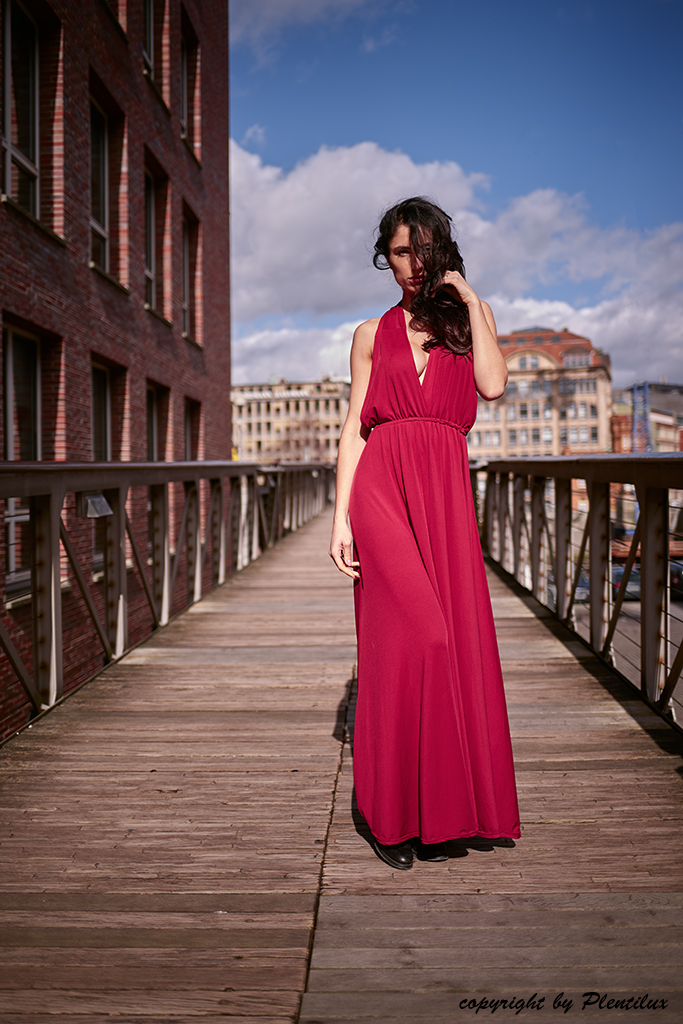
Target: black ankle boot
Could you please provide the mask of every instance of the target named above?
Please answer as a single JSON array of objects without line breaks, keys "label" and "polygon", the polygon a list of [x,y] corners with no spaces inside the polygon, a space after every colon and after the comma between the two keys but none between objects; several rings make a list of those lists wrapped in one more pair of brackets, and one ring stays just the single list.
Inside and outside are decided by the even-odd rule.
[{"label": "black ankle boot", "polygon": [[373,836],[373,847],[378,856],[385,862],[393,868],[400,870],[407,870],[413,867],[414,853],[412,844],[408,841],[403,843],[391,845],[386,845],[379,843]]}]

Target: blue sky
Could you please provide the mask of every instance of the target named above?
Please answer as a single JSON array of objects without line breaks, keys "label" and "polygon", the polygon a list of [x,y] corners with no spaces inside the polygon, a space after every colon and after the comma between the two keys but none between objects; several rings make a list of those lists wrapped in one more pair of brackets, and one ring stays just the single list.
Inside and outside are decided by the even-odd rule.
[{"label": "blue sky", "polygon": [[400,0],[231,0],[231,94],[233,153],[234,380],[258,380],[272,373],[290,377],[345,371],[353,324],[380,313],[394,300],[390,284],[369,266],[368,250],[381,208],[410,193],[431,194],[453,215],[472,285],[492,304],[502,331],[539,322],[582,332],[611,353],[617,385],[652,376],[682,381],[683,169],[683,0],[539,2]]}]

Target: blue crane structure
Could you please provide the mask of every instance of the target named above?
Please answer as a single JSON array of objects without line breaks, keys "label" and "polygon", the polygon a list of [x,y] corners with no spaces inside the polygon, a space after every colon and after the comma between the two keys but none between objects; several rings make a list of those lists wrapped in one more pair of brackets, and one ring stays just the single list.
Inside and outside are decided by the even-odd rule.
[{"label": "blue crane structure", "polygon": [[653,448],[653,443],[650,420],[650,389],[649,382],[642,382],[633,385],[631,389],[633,396],[632,439],[632,452],[651,452]]}]

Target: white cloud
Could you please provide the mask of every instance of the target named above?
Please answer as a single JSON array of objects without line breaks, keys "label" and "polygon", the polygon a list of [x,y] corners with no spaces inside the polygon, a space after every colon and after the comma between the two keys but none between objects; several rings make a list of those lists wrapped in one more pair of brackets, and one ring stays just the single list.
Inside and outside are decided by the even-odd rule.
[{"label": "white cloud", "polygon": [[450,162],[416,165],[405,153],[389,153],[368,141],[351,147],[324,148],[286,174],[277,167],[264,165],[260,158],[233,143],[231,153],[233,273],[233,305],[237,322],[248,322],[265,314],[286,315],[307,310],[318,315],[359,310],[369,304],[385,301],[391,283],[371,266],[373,233],[380,211],[398,198],[420,193],[432,194],[449,210],[459,210],[475,206],[475,189],[487,183],[484,175],[466,175],[457,164]]},{"label": "white cloud", "polygon": [[301,329],[290,327],[252,332],[239,340],[234,346],[232,379],[235,384],[265,382],[272,375],[294,381],[320,378],[325,375],[349,375],[349,355],[353,333],[360,321],[356,320],[331,328]]},{"label": "white cloud", "polygon": [[[396,299],[390,274],[377,272],[371,265],[373,234],[381,209],[413,193],[430,195],[453,215],[471,283],[492,304],[502,331],[540,323],[553,327],[568,326],[611,353],[616,384],[629,384],[636,378],[683,379],[681,328],[683,321],[683,224],[672,224],[643,235],[620,226],[604,229],[594,224],[581,196],[567,196],[548,188],[515,199],[495,217],[486,216],[479,197],[488,182],[483,174],[467,174],[454,162],[415,163],[410,157],[367,142],[350,147],[324,148],[286,173],[232,143],[233,303],[235,317],[246,337],[235,343],[236,367],[251,380],[264,379],[273,371],[289,378],[303,373],[286,369],[319,359],[320,351],[334,344],[329,329],[256,331],[248,326],[259,318],[337,316],[345,327],[365,310],[382,311]],[[574,303],[566,300],[582,289],[592,298]],[[278,364],[265,372],[268,357]]]},{"label": "white cloud", "polygon": [[286,26],[294,24],[308,24],[332,18],[341,18],[357,12],[363,8],[377,8],[380,0],[229,0],[230,20],[230,32],[232,42],[246,42],[259,48],[265,39],[274,35]]},{"label": "white cloud", "polygon": [[263,125],[256,123],[248,128],[243,137],[241,144],[243,147],[252,144],[258,147],[263,146],[265,142],[266,131]]}]

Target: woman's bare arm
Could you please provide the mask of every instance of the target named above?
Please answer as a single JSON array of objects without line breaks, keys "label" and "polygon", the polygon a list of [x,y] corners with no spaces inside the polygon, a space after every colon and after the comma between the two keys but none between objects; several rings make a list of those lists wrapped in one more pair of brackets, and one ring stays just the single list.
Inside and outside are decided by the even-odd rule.
[{"label": "woman's bare arm", "polygon": [[340,437],[337,466],[335,511],[329,553],[339,570],[354,579],[360,578],[357,569],[358,563],[352,561],[352,535],[348,522],[349,501],[354,474],[366,442],[360,417],[370,378],[374,340],[379,320],[371,320],[359,325],[355,332],[351,352],[351,388],[348,413]]},{"label": "woman's bare arm", "polygon": [[468,306],[472,336],[474,381],[478,392],[483,399],[490,400],[498,398],[503,394],[508,377],[506,362],[498,346],[495,320],[489,305],[481,300],[458,271],[449,271],[444,278],[443,285],[449,285]]}]

